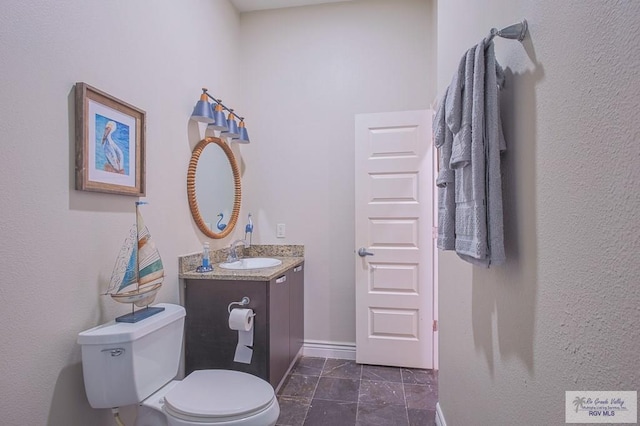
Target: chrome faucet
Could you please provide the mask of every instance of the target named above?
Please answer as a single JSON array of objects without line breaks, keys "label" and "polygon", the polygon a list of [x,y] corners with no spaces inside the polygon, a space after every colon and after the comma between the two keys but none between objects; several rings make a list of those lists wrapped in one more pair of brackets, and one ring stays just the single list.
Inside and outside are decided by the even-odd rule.
[{"label": "chrome faucet", "polygon": [[234,262],[239,260],[237,252],[237,247],[241,242],[245,247],[247,246],[247,242],[243,239],[239,239],[235,241],[230,245],[229,254],[227,260],[227,262]]}]

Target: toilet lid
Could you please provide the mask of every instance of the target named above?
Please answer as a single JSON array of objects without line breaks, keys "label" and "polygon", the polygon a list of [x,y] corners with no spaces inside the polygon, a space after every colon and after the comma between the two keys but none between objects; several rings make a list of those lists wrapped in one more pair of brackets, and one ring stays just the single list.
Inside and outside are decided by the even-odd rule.
[{"label": "toilet lid", "polygon": [[269,406],[275,397],[273,389],[269,383],[255,376],[242,372],[226,370],[199,370],[192,373],[179,383],[164,396],[165,408],[170,415],[183,418],[187,417],[204,418],[225,418],[244,417],[263,410]]}]

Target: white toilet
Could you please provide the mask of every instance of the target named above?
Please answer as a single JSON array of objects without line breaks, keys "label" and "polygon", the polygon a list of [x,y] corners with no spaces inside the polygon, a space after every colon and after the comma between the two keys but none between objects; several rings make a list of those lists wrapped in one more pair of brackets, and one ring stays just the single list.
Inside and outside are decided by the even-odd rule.
[{"label": "white toilet", "polygon": [[196,370],[181,381],[173,380],[178,371],[182,344],[185,311],[182,306],[170,304],[156,304],[166,310],[136,323],[123,323],[113,321],[79,333],[77,342],[82,346],[82,358],[85,389],[90,405],[94,408],[112,408],[135,404],[139,404],[136,426],[272,426],[276,424],[280,410],[273,388],[265,381],[248,373],[226,370]]}]

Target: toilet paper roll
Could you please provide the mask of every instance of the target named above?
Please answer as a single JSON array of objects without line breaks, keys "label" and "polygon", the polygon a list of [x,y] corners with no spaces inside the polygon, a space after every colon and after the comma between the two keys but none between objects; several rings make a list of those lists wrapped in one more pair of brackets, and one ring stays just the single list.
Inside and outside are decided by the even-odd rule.
[{"label": "toilet paper roll", "polygon": [[253,336],[253,324],[254,314],[252,309],[233,309],[230,314],[229,319],[229,325],[230,329],[238,331],[238,342],[235,353],[234,361],[243,363],[250,364],[252,356]]},{"label": "toilet paper roll", "polygon": [[253,326],[253,322],[254,314],[252,309],[242,309],[238,308],[232,310],[229,316],[229,325],[230,329],[234,330],[243,331],[247,331],[251,330]]}]

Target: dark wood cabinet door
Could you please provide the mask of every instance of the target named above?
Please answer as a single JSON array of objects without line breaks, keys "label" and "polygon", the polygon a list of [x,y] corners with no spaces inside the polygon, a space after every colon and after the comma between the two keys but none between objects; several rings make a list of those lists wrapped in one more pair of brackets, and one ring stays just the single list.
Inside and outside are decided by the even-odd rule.
[{"label": "dark wood cabinet door", "polygon": [[[195,370],[208,369],[227,369],[246,372],[269,381],[267,333],[268,319],[267,282],[210,280],[186,280],[185,299],[186,318],[185,323],[185,373],[188,374]],[[252,359],[250,365],[233,361],[238,340],[238,332],[230,329],[228,322],[229,315],[227,310],[230,303],[239,301],[246,295],[251,301],[248,307],[254,310],[254,342]]]},{"label": "dark wood cabinet door", "polygon": [[293,268],[290,273],[291,278],[290,285],[290,324],[289,328],[290,336],[290,351],[289,358],[291,363],[293,361],[303,345],[304,337],[304,263]]},{"label": "dark wood cabinet door", "polygon": [[274,388],[276,388],[289,367],[289,318],[290,312],[289,289],[290,274],[286,273],[270,281],[268,294],[269,300],[269,364],[269,381]]}]

